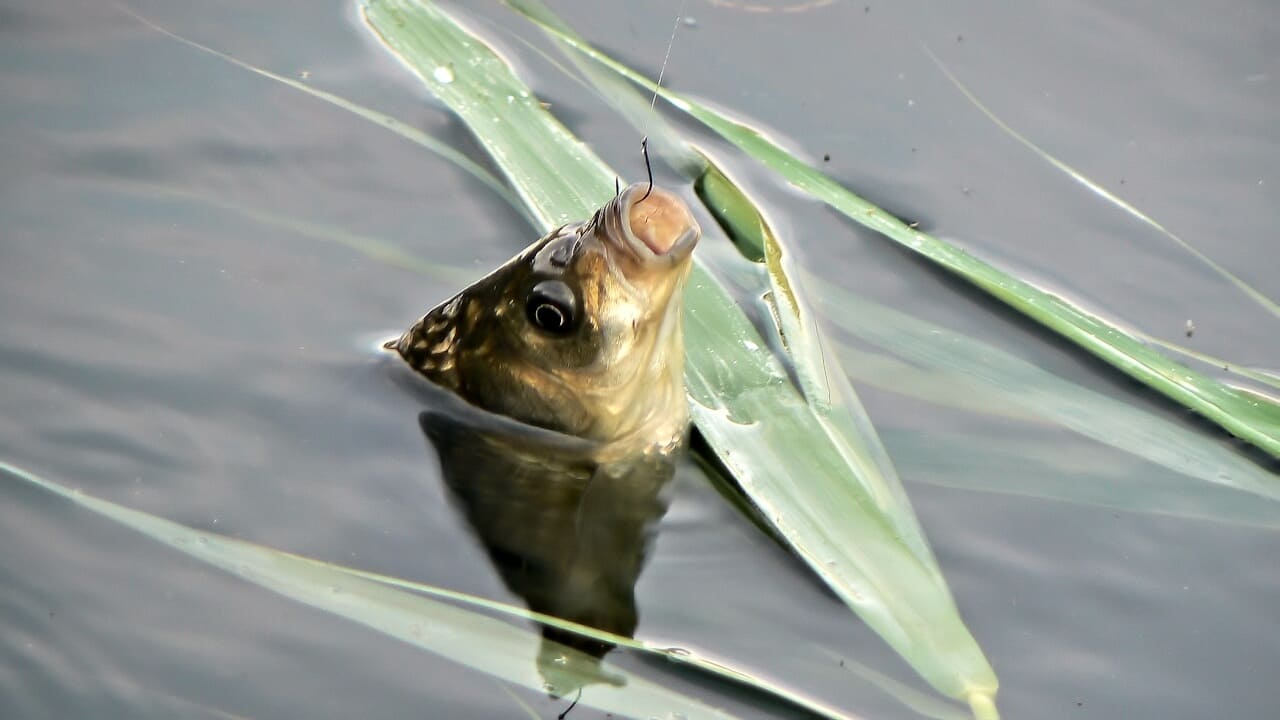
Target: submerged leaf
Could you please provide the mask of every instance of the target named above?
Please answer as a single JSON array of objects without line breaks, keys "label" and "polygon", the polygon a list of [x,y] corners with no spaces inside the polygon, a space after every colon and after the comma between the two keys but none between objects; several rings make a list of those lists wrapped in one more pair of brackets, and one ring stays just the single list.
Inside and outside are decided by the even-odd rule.
[{"label": "submerged leaf", "polygon": [[970,491],[989,492],[1109,508],[1127,512],[1280,530],[1280,503],[1224,485],[1212,485],[1180,475],[1168,474],[1135,458],[1093,451],[1087,444],[1067,438],[1054,438],[906,431],[884,429],[884,440],[912,481]]},{"label": "submerged leaf", "polygon": [[1280,486],[1275,475],[1230,448],[1220,439],[1181,425],[1140,408],[1069,381],[997,347],[932,324],[857,295],[811,274],[805,279],[816,287],[833,326],[863,341],[878,345],[918,366],[947,372],[983,395],[1021,408],[1083,435],[1191,477],[1273,500],[1280,500]]},{"label": "submerged leaf", "polygon": [[[42,478],[0,460],[0,471],[72,502],[204,562],[301,603],[327,611],[457,663],[534,691],[553,691],[560,696],[582,687],[581,704],[622,716],[643,718],[681,713],[691,718],[729,718],[733,715],[572,649],[546,640],[533,630],[521,628],[476,612],[399,590],[337,566],[208,532],[204,532],[88,495]],[[560,655],[560,686],[548,688],[546,680],[538,674],[537,655],[549,648]]]}]

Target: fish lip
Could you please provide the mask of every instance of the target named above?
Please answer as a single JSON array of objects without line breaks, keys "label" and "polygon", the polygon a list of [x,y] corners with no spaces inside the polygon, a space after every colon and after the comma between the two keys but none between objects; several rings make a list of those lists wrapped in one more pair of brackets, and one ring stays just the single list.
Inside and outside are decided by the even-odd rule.
[{"label": "fish lip", "polygon": [[611,235],[619,236],[626,250],[646,265],[655,266],[667,266],[679,264],[689,257],[701,236],[700,227],[690,212],[690,223],[666,252],[657,253],[633,232],[629,220],[631,208],[648,194],[651,186],[647,183],[634,183],[623,189],[612,201],[609,215]]}]

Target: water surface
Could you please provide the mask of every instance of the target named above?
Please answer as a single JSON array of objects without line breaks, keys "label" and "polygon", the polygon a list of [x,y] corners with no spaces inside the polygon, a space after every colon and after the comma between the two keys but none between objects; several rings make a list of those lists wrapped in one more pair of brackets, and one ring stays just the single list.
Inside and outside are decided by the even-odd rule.
[{"label": "water surface", "polygon": [[[0,459],[76,488],[174,521],[315,557],[514,602],[442,488],[436,460],[418,428],[419,401],[392,380],[389,362],[372,348],[458,288],[252,216],[254,210],[376,238],[478,275],[533,239],[519,215],[462,172],[358,118],[173,41],[109,4],[61,0],[0,5]],[[726,3],[691,0],[665,76],[671,85],[757,120],[872,200],[1143,330],[1243,364],[1280,367],[1277,321],[1187,254],[1039,160],[977,112],[927,58],[926,46],[1008,123],[1175,231],[1268,296],[1280,298],[1280,168],[1279,9],[1260,0],[1223,9],[1185,2],[1116,9],[1109,3],[833,3],[797,13],[752,13]],[[965,618],[1001,678],[1000,708],[1010,719],[1272,717],[1280,707],[1273,674],[1280,665],[1280,534],[1264,528],[954,488],[962,459],[937,452],[950,441],[1031,458],[1020,465],[977,458],[997,473],[1095,478],[1100,467],[1132,487],[1179,481],[1170,472],[1060,428],[974,415],[862,384],[858,389],[886,439]],[[18,718],[520,717],[521,709],[486,676],[238,580],[8,480],[0,486],[0,716]],[[925,690],[909,668],[785,553],[724,502],[693,466],[684,466],[637,592],[640,638],[749,663],[782,682],[873,719],[920,716],[839,665],[845,657]],[[811,270],[867,297],[983,340],[1091,389],[1145,408],[1228,446],[1231,441],[905,253],[738,162],[733,165],[765,199]],[[131,2],[152,21],[236,56],[385,111],[474,153],[472,140],[363,30],[348,4]],[[498,6],[466,4],[478,27],[495,34],[543,99],[626,176],[641,174],[635,133],[595,98],[479,17],[532,36]],[[655,75],[680,3],[555,2],[552,6],[605,49]],[[752,718],[784,711],[712,682],[654,671],[643,659],[615,652],[617,662]],[[512,691],[550,718],[566,705],[519,689]]]}]

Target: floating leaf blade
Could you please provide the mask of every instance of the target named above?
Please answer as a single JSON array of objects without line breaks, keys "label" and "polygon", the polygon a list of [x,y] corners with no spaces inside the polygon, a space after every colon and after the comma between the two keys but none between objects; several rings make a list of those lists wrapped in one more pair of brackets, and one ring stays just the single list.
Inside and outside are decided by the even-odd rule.
[{"label": "floating leaf blade", "polygon": [[[864,470],[851,466],[805,399],[795,390],[777,359],[762,350],[767,344],[721,286],[700,264],[693,269],[686,294],[686,376],[695,422],[768,519],[832,589],[942,693],[968,700],[980,717],[995,717],[993,699],[997,678],[961,619],[932,556],[921,558],[916,549],[928,547],[909,506],[883,503],[852,477]],[[388,45],[472,130],[545,229],[587,216],[612,195],[614,174],[536,102],[507,65],[475,36],[433,4],[409,0],[369,0],[363,7],[365,19]],[[433,76],[435,68],[453,68],[449,83]],[[504,97],[519,97],[522,102],[497,102]]]}]

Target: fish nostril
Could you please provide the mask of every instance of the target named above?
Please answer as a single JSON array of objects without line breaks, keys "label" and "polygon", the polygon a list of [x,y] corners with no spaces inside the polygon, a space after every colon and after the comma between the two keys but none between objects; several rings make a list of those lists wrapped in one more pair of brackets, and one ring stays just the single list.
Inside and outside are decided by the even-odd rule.
[{"label": "fish nostril", "polygon": [[557,245],[553,247],[549,260],[552,265],[558,267],[566,267],[570,263],[580,239],[576,238],[565,238],[559,241]]}]

